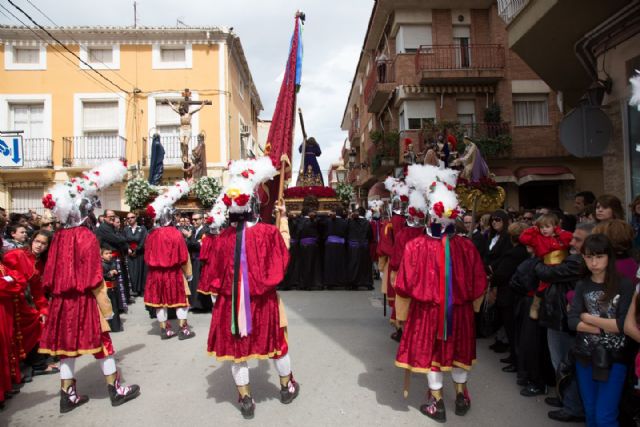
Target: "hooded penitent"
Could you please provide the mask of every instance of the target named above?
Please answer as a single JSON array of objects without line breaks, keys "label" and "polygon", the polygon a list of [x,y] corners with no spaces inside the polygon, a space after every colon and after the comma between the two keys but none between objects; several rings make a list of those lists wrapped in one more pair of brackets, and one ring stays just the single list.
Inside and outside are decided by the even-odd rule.
[{"label": "hooded penitent", "polygon": [[189,182],[182,180],[176,183],[168,189],[165,193],[158,196],[152,203],[147,206],[146,213],[150,217],[161,226],[167,226],[172,224],[173,218],[175,211],[174,206],[177,201],[189,193]]},{"label": "hooded penitent", "polygon": [[406,214],[406,207],[409,200],[409,188],[404,181],[391,177],[386,177],[388,178],[384,181],[385,187],[391,194],[391,214],[402,215]]}]

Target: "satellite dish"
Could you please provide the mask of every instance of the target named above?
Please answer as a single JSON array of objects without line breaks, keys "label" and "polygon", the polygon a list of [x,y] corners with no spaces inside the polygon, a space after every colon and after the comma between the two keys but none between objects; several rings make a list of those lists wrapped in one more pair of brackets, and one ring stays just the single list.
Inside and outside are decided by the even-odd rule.
[{"label": "satellite dish", "polygon": [[566,150],[571,154],[579,158],[590,157],[598,157],[603,155],[611,139],[613,128],[612,124],[608,116],[597,106],[585,105],[581,105],[567,114],[561,121],[559,129],[559,134],[561,143]]}]

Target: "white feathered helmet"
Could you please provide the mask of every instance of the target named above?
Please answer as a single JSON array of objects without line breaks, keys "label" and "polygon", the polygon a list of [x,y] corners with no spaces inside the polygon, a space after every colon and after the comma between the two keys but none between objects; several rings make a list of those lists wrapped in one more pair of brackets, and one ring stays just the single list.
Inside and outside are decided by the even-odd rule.
[{"label": "white feathered helmet", "polygon": [[162,226],[167,226],[172,224],[175,211],[174,204],[180,199],[189,193],[189,184],[185,179],[177,182],[172,186],[163,194],[159,195],[152,203],[147,206],[146,211],[147,215],[152,218]]},{"label": "white feathered helmet", "polygon": [[227,219],[228,214],[251,214],[255,220],[259,214],[259,198],[255,193],[256,187],[277,175],[277,171],[273,165],[269,157],[265,156],[257,159],[250,159],[234,161],[229,164],[229,173],[231,178],[228,184],[222,190],[209,214],[211,220],[210,225],[215,228],[221,228]]},{"label": "white feathered helmet", "polygon": [[127,173],[127,164],[120,160],[111,160],[82,174],[80,178],[73,178],[69,181],[54,186],[50,192],[43,197],[42,202],[45,208],[49,209],[66,228],[82,225],[95,207],[100,207],[99,191],[123,180]]},{"label": "white feathered helmet", "polygon": [[409,201],[409,188],[406,183],[399,179],[391,177],[386,177],[388,178],[384,181],[385,187],[391,194],[390,214],[405,215],[407,205]]},{"label": "white feathered helmet", "polygon": [[461,213],[461,211],[455,189],[455,184],[450,184],[457,176],[457,172],[450,169],[443,169],[441,174],[439,174],[437,178],[431,185],[427,194],[427,198],[429,203],[429,213],[431,221],[439,224],[445,227],[454,223]]}]

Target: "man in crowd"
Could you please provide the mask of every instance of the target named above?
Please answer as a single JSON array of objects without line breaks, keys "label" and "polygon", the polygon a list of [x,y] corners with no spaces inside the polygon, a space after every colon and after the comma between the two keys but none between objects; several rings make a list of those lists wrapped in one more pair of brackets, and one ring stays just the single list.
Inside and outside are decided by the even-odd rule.
[{"label": "man in crowd", "polygon": [[353,217],[349,220],[347,232],[348,245],[347,254],[348,262],[347,267],[348,281],[351,288],[356,291],[359,287],[364,287],[369,290],[373,290],[373,284],[372,263],[369,248],[369,243],[372,239],[372,229],[365,217],[366,212],[364,207],[359,207]]},{"label": "man in crowd", "polygon": [[192,219],[194,230],[190,231],[187,240],[187,245],[190,255],[191,260],[193,277],[189,284],[191,294],[189,297],[190,305],[192,310],[204,310],[208,311],[211,307],[211,299],[198,293],[197,291],[200,278],[201,267],[200,260],[200,253],[202,240],[208,232],[208,228],[204,222],[203,213],[197,212],[192,215]]},{"label": "man in crowd", "polygon": [[576,194],[574,200],[575,215],[579,217],[582,216],[584,212],[586,207],[594,204],[596,198],[593,192],[589,191],[583,191]]},{"label": "man in crowd", "polygon": [[488,245],[488,243],[484,235],[480,232],[479,225],[474,222],[474,217],[472,213],[468,213],[464,215],[463,220],[464,225],[467,231],[470,235],[471,240],[478,251],[481,257],[484,259]]},{"label": "man in crowd", "polygon": [[122,292],[124,296],[122,306],[124,307],[134,302],[131,297],[131,292],[130,285],[126,268],[125,258],[132,253],[129,248],[126,238],[121,234],[116,231],[114,224],[116,215],[113,210],[108,209],[104,211],[104,222],[95,232],[101,247],[110,248],[113,252],[113,256],[119,264],[119,272],[122,279]]}]

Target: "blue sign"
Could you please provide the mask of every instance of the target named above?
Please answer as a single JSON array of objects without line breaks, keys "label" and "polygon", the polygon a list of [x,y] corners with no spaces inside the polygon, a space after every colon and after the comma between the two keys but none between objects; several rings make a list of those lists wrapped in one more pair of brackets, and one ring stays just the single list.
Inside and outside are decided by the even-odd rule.
[{"label": "blue sign", "polygon": [[2,135],[0,138],[0,168],[15,167],[21,167],[24,165],[23,146],[23,139],[21,135]]}]

